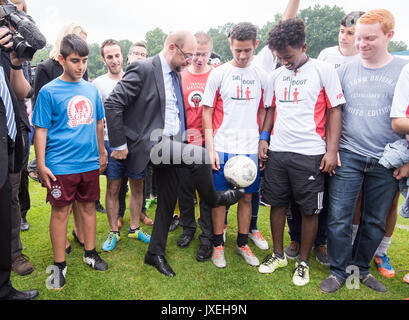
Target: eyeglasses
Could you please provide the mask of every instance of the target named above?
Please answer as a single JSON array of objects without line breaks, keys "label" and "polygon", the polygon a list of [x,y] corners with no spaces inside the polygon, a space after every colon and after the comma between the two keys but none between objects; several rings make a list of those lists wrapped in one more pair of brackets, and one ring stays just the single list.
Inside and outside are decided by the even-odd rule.
[{"label": "eyeglasses", "polygon": [[187,55],[177,44],[175,44],[176,48],[182,53],[185,59],[186,61],[187,59],[187,61],[192,59],[193,58],[193,54],[188,53]]},{"label": "eyeglasses", "polygon": [[211,53],[210,52],[207,52],[203,53],[195,53],[193,56],[196,58],[201,58],[199,57],[207,58],[209,57]]},{"label": "eyeglasses", "polygon": [[136,52],[132,52],[132,55],[137,56],[145,57],[148,56],[144,53]]}]

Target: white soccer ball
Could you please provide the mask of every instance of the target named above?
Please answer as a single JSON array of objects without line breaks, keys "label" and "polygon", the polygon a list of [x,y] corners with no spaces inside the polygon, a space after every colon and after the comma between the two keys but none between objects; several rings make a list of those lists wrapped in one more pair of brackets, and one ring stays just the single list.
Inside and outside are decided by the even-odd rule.
[{"label": "white soccer ball", "polygon": [[249,158],[250,157],[244,156],[236,156],[229,159],[226,163],[224,167],[224,175],[227,181],[234,186],[241,188],[245,188],[253,184],[257,177],[257,167],[254,161]]}]

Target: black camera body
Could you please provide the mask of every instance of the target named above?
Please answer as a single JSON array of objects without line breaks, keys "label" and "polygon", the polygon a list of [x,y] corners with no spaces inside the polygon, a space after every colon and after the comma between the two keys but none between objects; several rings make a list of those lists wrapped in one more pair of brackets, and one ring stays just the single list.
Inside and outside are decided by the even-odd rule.
[{"label": "black camera body", "polygon": [[46,39],[29,17],[22,12],[18,11],[15,5],[6,0],[6,4],[0,6],[0,27],[5,26],[9,28],[12,38],[13,46],[6,51],[15,51],[18,58],[24,61],[29,61],[33,59],[33,57],[37,50],[44,48],[46,44]]}]

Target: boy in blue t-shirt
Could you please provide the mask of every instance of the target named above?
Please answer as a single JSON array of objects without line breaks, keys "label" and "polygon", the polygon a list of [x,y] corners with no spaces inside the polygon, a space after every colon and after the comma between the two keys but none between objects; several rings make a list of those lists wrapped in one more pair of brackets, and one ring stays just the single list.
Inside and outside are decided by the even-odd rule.
[{"label": "boy in blue t-shirt", "polygon": [[61,43],[61,50],[58,59],[64,70],[63,74],[43,87],[39,93],[33,117],[33,123],[36,127],[35,148],[38,169],[43,186],[48,189],[47,200],[52,206],[50,226],[50,234],[54,255],[54,265],[47,283],[49,289],[62,289],[65,284],[65,278],[67,269],[65,259],[65,249],[68,219],[75,200],[81,215],[81,222],[84,233],[84,254],[83,261],[96,270],[104,271],[109,267],[99,256],[95,249],[96,222],[95,203],[100,197],[99,174],[105,171],[107,163],[107,154],[104,147],[103,130],[104,111],[101,99],[96,87],[82,78],[87,68],[87,60],[89,52],[88,44],[79,37],[71,34],[65,37]]}]

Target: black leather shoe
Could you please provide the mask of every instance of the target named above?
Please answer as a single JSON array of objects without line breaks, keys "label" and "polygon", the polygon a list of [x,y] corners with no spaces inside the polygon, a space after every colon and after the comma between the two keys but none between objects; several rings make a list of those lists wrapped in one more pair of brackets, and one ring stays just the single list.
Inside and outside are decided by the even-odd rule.
[{"label": "black leather shoe", "polygon": [[179,239],[177,243],[177,244],[180,248],[184,248],[188,247],[194,236],[194,234],[188,233],[182,233],[182,234]]},{"label": "black leather shoe", "polygon": [[217,194],[217,205],[220,206],[228,206],[232,205],[236,203],[243,197],[245,193],[245,189],[230,189],[226,191],[218,191]]},{"label": "black leather shoe", "polygon": [[210,259],[212,254],[212,247],[210,246],[204,245],[200,245],[199,250],[198,249],[196,260],[200,262],[204,262]]},{"label": "black leather shoe", "polygon": [[39,293],[37,290],[19,291],[12,287],[7,295],[0,300],[32,300],[36,299],[39,295]]},{"label": "black leather shoe", "polygon": [[148,252],[147,251],[144,261],[145,263],[154,267],[161,273],[165,275],[170,277],[174,277],[176,275],[172,269],[168,264],[164,256],[154,255]]}]

